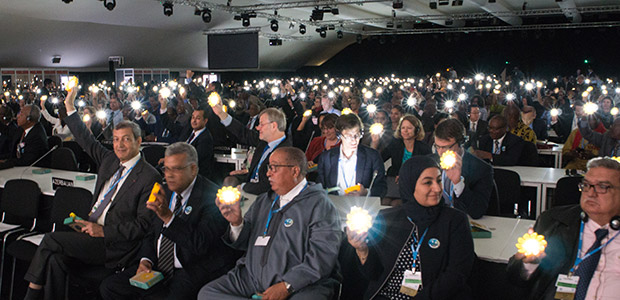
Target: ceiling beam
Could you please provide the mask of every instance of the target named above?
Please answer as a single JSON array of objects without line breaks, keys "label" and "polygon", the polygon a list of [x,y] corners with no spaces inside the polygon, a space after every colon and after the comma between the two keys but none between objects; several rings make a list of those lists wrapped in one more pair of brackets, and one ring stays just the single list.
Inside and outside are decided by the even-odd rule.
[{"label": "ceiling beam", "polygon": [[523,24],[522,18],[511,12],[513,11],[503,3],[503,0],[500,0],[494,3],[490,3],[486,0],[471,0],[471,2],[476,4],[482,9],[508,24],[514,26],[519,26]]}]

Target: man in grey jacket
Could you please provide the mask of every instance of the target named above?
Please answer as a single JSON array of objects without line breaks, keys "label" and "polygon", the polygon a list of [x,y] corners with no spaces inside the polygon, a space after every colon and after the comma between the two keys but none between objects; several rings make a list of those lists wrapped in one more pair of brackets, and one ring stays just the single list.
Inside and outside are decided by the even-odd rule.
[{"label": "man in grey jacket", "polygon": [[599,147],[599,156],[608,156],[612,157],[616,156],[620,156],[620,118],[615,119],[612,125],[608,131],[603,134],[593,131],[590,127],[588,123],[588,119],[586,117],[582,117],[578,124],[581,135],[590,143],[598,147]]},{"label": "man in grey jacket", "polygon": [[267,175],[273,191],[261,194],[243,218],[239,203],[231,205],[223,205],[216,199],[217,204],[222,214],[231,224],[223,237],[224,241],[233,248],[246,251],[246,255],[237,261],[237,265],[232,271],[203,287],[198,295],[198,299],[247,299],[256,294],[262,295],[262,299],[330,299],[338,287],[338,282],[331,277],[336,267],[341,235],[338,213],[320,184],[308,183],[305,178],[307,167],[305,155],[301,150],[291,147],[282,147],[275,150],[269,159]]}]

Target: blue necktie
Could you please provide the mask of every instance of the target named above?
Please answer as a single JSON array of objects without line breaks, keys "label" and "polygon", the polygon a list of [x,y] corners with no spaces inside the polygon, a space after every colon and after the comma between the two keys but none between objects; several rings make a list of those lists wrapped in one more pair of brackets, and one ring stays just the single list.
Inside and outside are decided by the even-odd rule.
[{"label": "blue necktie", "polygon": [[[574,300],[581,300],[585,299],[590,282],[598,264],[602,250],[600,250],[583,260],[578,266],[577,270],[575,271],[575,275],[579,276],[579,281],[576,290],[575,296]],[[599,229],[595,231],[596,240],[587,252],[588,253],[601,246],[601,242],[608,234],[608,229]]]}]

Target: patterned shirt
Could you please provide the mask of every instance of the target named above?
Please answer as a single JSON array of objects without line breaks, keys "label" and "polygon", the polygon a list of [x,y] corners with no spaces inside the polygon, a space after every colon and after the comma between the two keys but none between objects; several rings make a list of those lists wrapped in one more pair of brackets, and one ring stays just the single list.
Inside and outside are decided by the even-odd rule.
[{"label": "patterned shirt", "polygon": [[[413,297],[400,293],[400,292],[405,270],[412,270],[413,260],[413,256],[412,247],[417,249],[417,244],[411,235],[409,237],[406,244],[397,258],[396,265],[389,276],[388,279],[381,289],[379,295],[390,299],[407,300],[413,299]],[[415,262],[416,272],[420,272],[420,256],[419,252]],[[414,223],[414,231],[417,237],[418,235],[418,230]]]},{"label": "patterned shirt", "polygon": [[529,126],[525,125],[521,120],[518,123],[516,128],[510,131],[513,134],[520,137],[525,141],[534,143],[535,145],[537,138],[535,133]]}]

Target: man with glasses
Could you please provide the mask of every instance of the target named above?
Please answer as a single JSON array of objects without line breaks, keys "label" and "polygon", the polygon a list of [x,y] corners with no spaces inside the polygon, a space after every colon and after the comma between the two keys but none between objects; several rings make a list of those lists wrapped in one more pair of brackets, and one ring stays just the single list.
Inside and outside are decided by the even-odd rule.
[{"label": "man with glasses", "polygon": [[[105,279],[100,288],[103,299],[135,299],[150,294],[157,294],[172,299],[195,299],[199,289],[208,282],[224,274],[234,266],[234,262],[239,256],[236,251],[230,251],[221,239],[227,227],[227,223],[220,213],[214,202],[218,188],[214,183],[199,174],[198,155],[194,147],[184,142],[178,142],[166,148],[163,170],[167,184],[156,194],[154,202],[147,202],[145,207],[158,215],[151,225],[151,231],[142,242],[142,246],[134,265],[115,275]],[[162,272],[166,281],[148,290],[144,290],[130,285],[128,280],[135,275],[144,272],[150,272],[154,270]]]},{"label": "man with glasses", "polygon": [[580,204],[576,205],[556,207],[546,211],[539,217],[534,228],[537,233],[544,235],[548,243],[546,250],[538,255],[525,256],[518,253],[511,258],[507,270],[514,280],[524,280],[530,292],[528,299],[553,299],[558,289],[557,286],[564,286],[563,294],[575,300],[588,299],[617,299],[620,294],[620,260],[618,256],[620,252],[620,241],[617,237],[620,226],[620,163],[608,157],[591,159],[587,165],[587,172],[580,186],[581,194]]},{"label": "man with glasses", "polygon": [[[338,118],[335,126],[338,133],[341,138],[341,145],[333,148],[328,151],[323,153],[319,158],[317,182],[322,184],[324,188],[337,190],[339,195],[345,195],[345,190],[355,185],[359,185],[360,189],[346,194],[353,196],[364,196],[368,194],[367,188],[371,187],[370,196],[383,197],[387,190],[384,165],[380,155],[376,150],[359,144],[363,134],[362,130],[363,126],[362,122],[358,116],[354,114],[348,114]],[[374,182],[372,188],[370,185],[374,178]]]},{"label": "man with glasses", "polygon": [[489,122],[489,134],[480,138],[479,143],[479,150],[474,151],[475,155],[480,158],[487,161],[496,166],[512,166],[517,165],[521,156],[524,146],[524,141],[519,137],[507,131],[507,122],[506,118],[500,115],[495,115]]},{"label": "man with glasses", "polygon": [[262,295],[262,299],[332,299],[339,286],[334,277],[341,238],[341,232],[338,212],[320,184],[306,182],[307,161],[303,152],[295,147],[280,147],[273,152],[269,159],[267,174],[274,192],[264,193],[259,196],[242,218],[239,202],[229,205],[217,204],[222,214],[230,223],[228,231],[222,238],[231,248],[246,251],[246,255],[237,262],[237,266],[225,275],[203,287],[198,296],[198,300],[215,299],[254,299],[253,294]]},{"label": "man with glasses", "polygon": [[491,166],[463,149],[465,139],[464,135],[465,129],[458,119],[447,119],[439,124],[434,132],[434,142],[437,153],[440,157],[448,150],[455,152],[456,156],[456,162],[452,168],[442,170],[443,197],[446,204],[466,212],[470,216],[475,219],[481,218],[486,213],[493,186],[493,170]]},{"label": "man with glasses", "polygon": [[480,111],[480,107],[476,105],[472,105],[470,108],[469,121],[467,125],[467,135],[469,138],[464,145],[467,150],[470,146],[477,151],[478,147],[478,140],[484,135],[488,134],[488,122],[480,118],[481,113]]},{"label": "man with glasses", "polygon": [[249,129],[240,122],[234,119],[227,113],[222,108],[221,104],[217,104],[213,108],[214,113],[220,118],[221,122],[226,128],[228,132],[235,136],[240,144],[256,147],[248,172],[241,181],[246,181],[242,185],[242,189],[246,192],[257,195],[261,194],[270,190],[271,186],[267,176],[267,169],[266,164],[269,160],[270,154],[276,149],[280,147],[291,146],[293,142],[285,135],[286,125],[286,118],[283,112],[275,108],[269,108],[262,111],[259,115],[259,122],[256,127],[257,131]]}]

